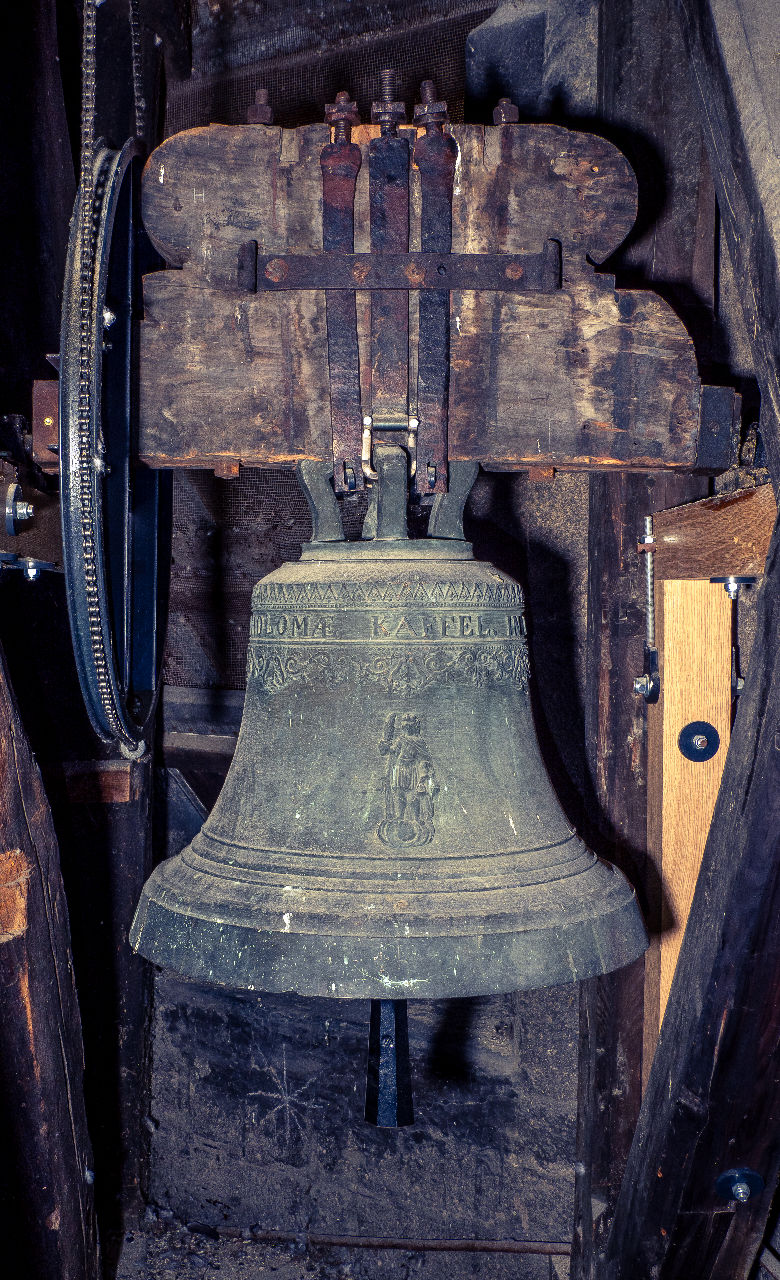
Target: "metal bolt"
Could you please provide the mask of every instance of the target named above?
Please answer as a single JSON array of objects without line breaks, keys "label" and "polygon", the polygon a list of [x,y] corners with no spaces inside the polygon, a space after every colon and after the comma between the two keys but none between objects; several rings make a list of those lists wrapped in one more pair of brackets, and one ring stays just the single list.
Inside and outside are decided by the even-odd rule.
[{"label": "metal bolt", "polygon": [[694,734],[691,740],[692,745],[698,750],[704,751],[708,745],[708,738],[703,734]]},{"label": "metal bolt", "polygon": [[380,70],[380,100],[372,103],[372,122],[380,124],[382,136],[394,136],[397,132],[398,123],[405,121],[406,115],[404,103],[393,99],[396,88],[396,72],[391,68]]},{"label": "metal bolt", "polygon": [[633,685],[633,689],[635,693],[645,697],[651,692],[652,684],[649,675],[642,675],[644,676],[634,678]]},{"label": "metal bolt", "polygon": [[741,1203],[747,1202],[751,1196],[751,1189],[747,1182],[739,1181],[733,1184],[732,1190],[733,1199]]},{"label": "metal bolt", "polygon": [[447,102],[437,100],[435,81],[425,79],[420,86],[421,103],[415,106],[414,113],[414,122],[418,125],[424,125],[427,133],[442,129],[447,120]]},{"label": "metal bolt", "polygon": [[103,308],[103,323],[105,328],[110,328],[112,324],[116,321],[116,315],[109,307],[104,305]]},{"label": "metal bolt", "polygon": [[249,106],[247,117],[247,122],[251,125],[269,125],[273,123],[273,111],[269,103],[269,90],[262,86],[255,91],[255,103]]},{"label": "metal bolt", "polygon": [[497,125],[501,124],[516,123],[519,121],[519,108],[512,103],[510,98],[502,97],[498,102],[493,112],[493,122]]},{"label": "metal bolt", "polygon": [[18,534],[19,530],[18,525],[22,522],[30,519],[34,513],[33,505],[22,498],[22,490],[18,483],[12,482],[8,487],[6,493],[5,520],[5,529],[7,534],[13,536]]},{"label": "metal bolt", "polygon": [[351,136],[351,128],[361,122],[356,103],[351,101],[349,93],[343,90],[336,94],[335,103],[326,105],[325,112],[326,122],[334,126],[334,143],[339,144],[349,143]]},{"label": "metal bolt", "polygon": [[36,580],[40,577],[41,569],[33,558],[28,558],[23,563],[23,572],[25,579],[32,582]]},{"label": "metal bolt", "polygon": [[54,420],[52,416],[46,416],[43,420],[43,425],[49,427],[54,426]]}]

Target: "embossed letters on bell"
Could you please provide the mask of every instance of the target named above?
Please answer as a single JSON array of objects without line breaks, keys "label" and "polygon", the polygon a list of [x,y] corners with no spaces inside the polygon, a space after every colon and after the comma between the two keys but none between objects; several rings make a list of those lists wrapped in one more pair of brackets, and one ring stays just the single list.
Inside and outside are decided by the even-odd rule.
[{"label": "embossed letters on bell", "polygon": [[468,544],[456,538],[377,538],[370,542],[319,541],[256,585],[253,597],[244,716],[234,760],[215,808],[187,850],[157,868],[144,890],[130,937],[146,957],[194,978],[249,989],[312,995],[403,999],[485,994],[577,980],[627,964],[645,950],[646,936],[633,893],[621,872],[595,857],[570,829],[553,793],[538,751],[528,700],[528,657],[520,586],[491,566],[474,561]]}]

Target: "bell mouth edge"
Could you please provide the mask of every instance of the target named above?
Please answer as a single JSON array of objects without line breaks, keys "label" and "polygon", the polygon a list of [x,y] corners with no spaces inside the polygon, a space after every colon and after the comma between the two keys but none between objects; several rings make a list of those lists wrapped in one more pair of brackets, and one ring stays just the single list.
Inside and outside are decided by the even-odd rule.
[{"label": "bell mouth edge", "polygon": [[518,990],[563,985],[612,972],[639,959],[650,943],[634,892],[630,890],[611,911],[551,928],[540,927],[498,934],[381,939],[366,937],[330,937],[320,934],[263,933],[244,925],[214,922],[174,912],[144,892],[130,930],[131,948],[154,964],[193,981],[249,992],[346,999],[436,999],[496,995]]}]

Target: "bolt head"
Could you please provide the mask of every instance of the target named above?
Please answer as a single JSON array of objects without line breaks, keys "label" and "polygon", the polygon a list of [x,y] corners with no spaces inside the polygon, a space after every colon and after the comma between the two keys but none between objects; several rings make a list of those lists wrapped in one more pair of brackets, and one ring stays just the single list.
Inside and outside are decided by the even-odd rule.
[{"label": "bolt head", "polygon": [[342,95],[338,93],[336,103],[325,105],[325,118],[327,123],[334,125],[342,121],[352,126],[360,124],[360,118],[357,103],[349,100],[349,96],[345,94],[346,100],[340,100]]},{"label": "bolt head", "polygon": [[249,106],[247,114],[247,123],[251,125],[269,125],[273,123],[273,110],[269,103],[269,94],[267,88],[259,88],[255,94],[255,102]]},{"label": "bolt head", "polygon": [[739,1181],[733,1184],[732,1189],[733,1199],[741,1203],[745,1203],[751,1198],[751,1189],[747,1182]]},{"label": "bolt head", "polygon": [[406,122],[406,110],[404,102],[389,102],[377,101],[372,103],[371,110],[371,118],[373,123],[388,124],[396,124]]},{"label": "bolt head", "polygon": [[643,674],[643,676],[635,678],[633,682],[633,689],[635,693],[644,696],[651,692],[651,681],[649,676]]},{"label": "bolt head", "polygon": [[519,120],[519,109],[509,98],[501,98],[493,112],[493,120],[494,124],[500,124],[517,123]]},{"label": "bolt head", "polygon": [[431,124],[444,124],[447,119],[447,103],[442,100],[429,103],[421,103],[414,106],[414,123],[421,126]]}]

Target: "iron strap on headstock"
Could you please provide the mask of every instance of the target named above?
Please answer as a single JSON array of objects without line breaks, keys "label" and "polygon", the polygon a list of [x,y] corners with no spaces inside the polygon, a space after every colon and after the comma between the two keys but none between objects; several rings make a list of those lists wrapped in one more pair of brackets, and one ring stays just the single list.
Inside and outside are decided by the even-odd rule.
[{"label": "iron strap on headstock", "polygon": [[[412,157],[421,179],[420,252],[409,252],[409,139],[398,134],[398,124],[405,119],[404,103],[394,101],[394,73],[382,72],[382,97],[372,105],[372,117],[382,131],[369,145],[370,253],[354,253],[354,204],[362,151],[351,140],[351,128],[359,122],[356,105],[344,91],[325,110],[335,135],[321,153],[323,254],[258,255],[241,283],[252,291],[325,290],[335,491],[339,494],[359,489],[375,477],[372,461],[372,440],[402,438],[410,459],[411,490],[417,498],[447,492],[449,367],[450,353],[450,294],[455,288],[550,293],[561,287],[560,247],[550,240],[541,253],[452,253],[452,199],[458,151],[454,138],[443,130],[448,116],[445,102],[437,101],[433,81],[422,82],[420,103],[415,109],[415,124],[426,130],[415,141]],[[355,291],[371,293],[370,354],[370,405],[363,404]],[[410,405],[409,290],[419,291],[416,405]]]}]

